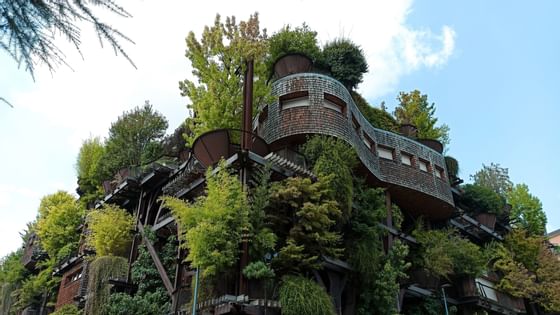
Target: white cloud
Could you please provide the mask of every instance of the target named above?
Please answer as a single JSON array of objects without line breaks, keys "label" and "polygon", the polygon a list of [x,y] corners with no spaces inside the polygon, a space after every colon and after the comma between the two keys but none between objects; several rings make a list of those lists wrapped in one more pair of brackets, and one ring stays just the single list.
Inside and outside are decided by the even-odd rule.
[{"label": "white cloud", "polygon": [[[41,118],[43,130],[30,130],[40,135],[42,139],[54,139],[65,148],[63,154],[74,159],[82,140],[92,135],[105,136],[111,122],[124,111],[148,100],[169,119],[171,128],[176,127],[187,115],[186,100],[179,95],[178,81],[190,77],[189,65],[184,55],[186,34],[192,30],[199,36],[205,25],[212,23],[217,12],[224,16],[234,15],[239,19],[246,19],[250,14],[258,10],[262,27],[266,27],[270,34],[285,24],[300,25],[305,22],[318,32],[322,43],[340,37],[348,37],[364,48],[371,70],[365,77],[360,89],[366,97],[371,98],[392,94],[401,77],[419,69],[439,67],[445,64],[454,51],[455,31],[445,25],[439,34],[425,29],[417,30],[406,24],[413,2],[406,0],[362,3],[358,1],[322,1],[319,6],[316,1],[288,0],[279,4],[253,0],[244,2],[220,1],[191,2],[182,0],[164,1],[145,0],[118,1],[134,15],[133,19],[110,19],[111,23],[135,41],[136,45],[122,44],[138,67],[136,71],[123,57],[116,57],[110,48],[101,49],[97,38],[92,31],[85,28],[82,36],[84,60],[61,39],[61,46],[68,56],[67,61],[75,69],[60,68],[52,75],[46,71],[38,71],[35,85],[23,88],[24,83],[16,81],[8,82],[3,91],[8,91],[10,100],[20,113],[29,112],[31,116]],[[22,178],[32,191],[53,192],[49,178],[32,178],[38,164],[28,163],[26,167],[29,179]],[[58,182],[75,183],[73,165],[68,165],[67,169],[51,168],[48,172],[65,172],[65,179],[56,176]],[[0,189],[0,198],[10,198],[10,204],[17,198],[26,198],[21,194],[13,194]],[[12,231],[0,229],[0,239],[8,239]],[[11,184],[8,178],[0,178],[0,187]],[[16,222],[23,228],[27,219],[19,218]],[[0,131],[7,135],[10,131],[0,124]],[[51,129],[59,131],[56,137],[51,133]],[[0,208],[8,203],[0,199]],[[23,151],[15,146],[14,152]],[[0,255],[5,253],[2,247]]]}]

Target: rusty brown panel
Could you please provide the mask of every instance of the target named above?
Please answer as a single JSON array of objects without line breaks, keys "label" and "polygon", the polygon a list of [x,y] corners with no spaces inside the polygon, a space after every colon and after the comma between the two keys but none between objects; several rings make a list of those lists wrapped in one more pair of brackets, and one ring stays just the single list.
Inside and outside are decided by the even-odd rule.
[{"label": "rusty brown panel", "polygon": [[292,74],[306,72],[311,72],[313,64],[310,58],[302,54],[289,54],[280,58],[275,62],[274,67],[274,78],[280,78]]}]

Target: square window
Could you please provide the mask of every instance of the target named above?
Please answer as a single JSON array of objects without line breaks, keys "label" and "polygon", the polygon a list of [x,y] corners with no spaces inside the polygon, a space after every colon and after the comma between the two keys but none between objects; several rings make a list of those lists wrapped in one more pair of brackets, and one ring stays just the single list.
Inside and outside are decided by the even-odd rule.
[{"label": "square window", "polygon": [[425,172],[429,172],[429,162],[428,162],[424,160],[419,159],[418,164],[419,164],[419,168],[420,170]]},{"label": "square window", "polygon": [[394,150],[390,148],[381,146],[378,146],[378,149],[379,157],[386,159],[393,160],[394,158]]},{"label": "square window", "polygon": [[401,152],[401,163],[405,165],[412,166],[413,164],[413,156],[407,153],[403,152]]}]

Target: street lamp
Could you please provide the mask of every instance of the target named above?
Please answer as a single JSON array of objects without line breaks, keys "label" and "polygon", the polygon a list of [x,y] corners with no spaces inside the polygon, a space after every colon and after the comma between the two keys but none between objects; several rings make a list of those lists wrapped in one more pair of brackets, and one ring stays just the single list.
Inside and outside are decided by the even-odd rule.
[{"label": "street lamp", "polygon": [[448,307],[447,302],[445,291],[445,288],[450,287],[451,287],[451,285],[447,283],[441,286],[441,287],[443,299],[445,310],[445,315],[449,315]]}]

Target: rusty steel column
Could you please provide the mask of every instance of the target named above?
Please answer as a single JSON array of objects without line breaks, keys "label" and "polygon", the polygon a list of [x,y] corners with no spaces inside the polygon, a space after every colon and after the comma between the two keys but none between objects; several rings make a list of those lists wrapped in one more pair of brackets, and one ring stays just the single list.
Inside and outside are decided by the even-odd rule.
[{"label": "rusty steel column", "polygon": [[252,146],[251,140],[252,124],[253,95],[253,86],[254,68],[254,64],[253,60],[248,60],[246,63],[246,68],[244,80],[243,93],[244,97],[243,118],[243,130],[241,138],[241,150],[249,150]]}]

